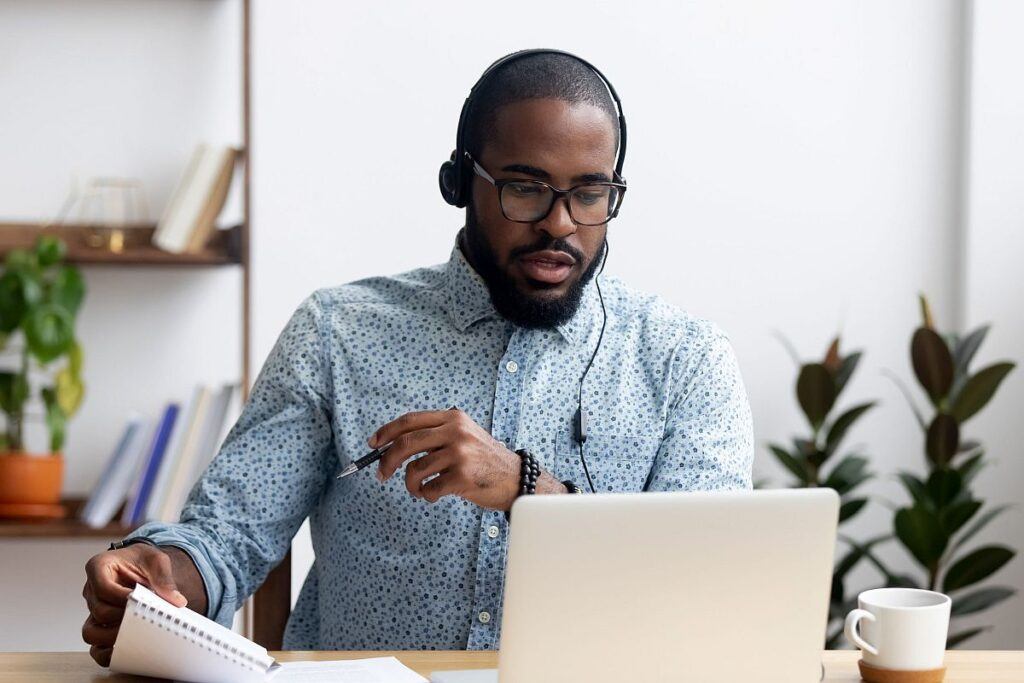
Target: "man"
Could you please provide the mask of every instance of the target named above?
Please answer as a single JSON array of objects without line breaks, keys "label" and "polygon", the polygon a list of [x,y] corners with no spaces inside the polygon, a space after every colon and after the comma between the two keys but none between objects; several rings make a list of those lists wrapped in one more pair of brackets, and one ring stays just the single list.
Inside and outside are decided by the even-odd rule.
[{"label": "man", "polygon": [[[610,91],[593,69],[572,56],[539,51],[501,64],[474,93],[465,131],[466,165],[472,170],[465,222],[446,264],[315,291],[297,308],[268,357],[242,414],[191,494],[179,524],[148,523],[131,535],[126,546],[97,555],[88,562],[84,594],[90,613],[82,632],[96,661],[107,665],[127,595],[138,580],[168,599],[229,625],[236,610],[282,558],[302,520],[310,516],[316,558],[288,624],[284,644],[288,649],[481,649],[498,647],[509,508],[525,488],[541,493],[749,488],[753,441],[749,407],[731,346],[718,328],[609,278],[596,277],[606,253],[607,226],[622,198],[623,186],[614,171],[620,131]],[[340,480],[334,476],[368,449],[394,442],[377,466]],[[580,439],[577,411],[586,415],[586,440]],[[530,460],[538,463],[538,477],[523,479]]]}]

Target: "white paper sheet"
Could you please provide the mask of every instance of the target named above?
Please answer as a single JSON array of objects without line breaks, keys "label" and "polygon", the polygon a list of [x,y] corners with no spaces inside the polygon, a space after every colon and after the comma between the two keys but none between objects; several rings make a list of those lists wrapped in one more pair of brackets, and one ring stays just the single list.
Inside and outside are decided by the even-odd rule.
[{"label": "white paper sheet", "polygon": [[281,668],[273,678],[273,683],[428,683],[426,679],[406,667],[393,657],[381,657],[355,660],[348,660],[292,662],[281,663]]}]

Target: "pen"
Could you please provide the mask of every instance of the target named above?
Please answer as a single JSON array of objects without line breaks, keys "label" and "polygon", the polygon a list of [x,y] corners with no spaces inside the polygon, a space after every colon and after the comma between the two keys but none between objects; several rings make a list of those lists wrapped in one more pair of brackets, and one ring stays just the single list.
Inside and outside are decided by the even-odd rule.
[{"label": "pen", "polygon": [[[392,446],[393,441],[383,446],[374,449],[361,458],[353,462],[344,468],[336,477],[336,479],[344,478],[378,461]],[[456,410],[457,406],[453,405],[448,410]]]},{"label": "pen", "polygon": [[344,468],[336,477],[336,479],[344,478],[378,461],[392,446],[394,442],[390,442],[384,446],[374,449],[364,456],[353,462]]}]

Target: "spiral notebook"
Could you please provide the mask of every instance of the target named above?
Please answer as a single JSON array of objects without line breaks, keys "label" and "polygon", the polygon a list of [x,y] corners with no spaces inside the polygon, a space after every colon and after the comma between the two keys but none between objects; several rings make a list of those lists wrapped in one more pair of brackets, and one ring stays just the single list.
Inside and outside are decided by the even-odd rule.
[{"label": "spiral notebook", "polygon": [[426,679],[406,667],[394,657],[384,657],[336,661],[309,661],[278,664],[268,653],[266,649],[217,623],[184,607],[176,607],[139,583],[130,594],[112,654],[110,669],[116,672],[164,678],[189,683],[252,683],[270,681],[283,683],[426,683]]},{"label": "spiral notebook", "polygon": [[165,678],[193,683],[243,683],[268,681],[274,676],[281,667],[268,653],[266,649],[223,626],[186,608],[175,607],[139,583],[130,594],[109,665],[112,671]]}]

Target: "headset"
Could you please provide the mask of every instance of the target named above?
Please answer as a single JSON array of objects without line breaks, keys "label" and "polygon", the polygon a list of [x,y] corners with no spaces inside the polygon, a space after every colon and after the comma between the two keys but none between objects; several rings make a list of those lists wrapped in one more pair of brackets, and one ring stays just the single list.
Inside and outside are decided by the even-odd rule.
[{"label": "headset", "polygon": [[[620,100],[610,81],[593,65],[574,54],[562,50],[541,48],[523,50],[509,54],[492,63],[484,72],[472,88],[464,103],[460,114],[457,131],[456,148],[449,159],[442,164],[439,171],[439,187],[443,198],[449,204],[463,209],[468,202],[473,174],[471,166],[467,162],[468,154],[465,147],[465,130],[474,102],[474,95],[495,71],[512,62],[530,56],[540,54],[558,54],[571,57],[590,69],[597,75],[606,87],[616,107],[619,132],[618,148],[614,173],[617,182],[627,183],[621,174],[625,156],[627,137],[627,127]],[[618,214],[618,208],[612,217]]]},{"label": "headset", "polygon": [[[465,148],[465,130],[474,102],[474,95],[495,71],[512,62],[528,56],[540,54],[559,54],[573,58],[594,72],[606,87],[616,107],[619,133],[614,178],[617,182],[626,183],[621,174],[625,157],[627,134],[626,122],[620,100],[612,84],[595,66],[578,56],[565,51],[554,49],[526,49],[505,56],[492,63],[484,72],[472,88],[462,107],[457,129],[456,148],[449,159],[442,164],[439,171],[439,188],[443,198],[449,204],[463,209],[468,203],[473,173],[467,162],[469,155]],[[607,313],[600,286],[599,278],[607,261],[609,248],[606,236],[604,241],[601,266],[594,279],[602,311],[602,323],[597,343],[581,377],[578,394],[578,404],[573,423],[573,437],[578,446],[580,459],[591,493],[596,492],[585,458],[583,446],[587,438],[587,419],[583,404],[583,388],[585,380],[601,346],[607,322]],[[610,217],[617,216],[621,204]]]}]

